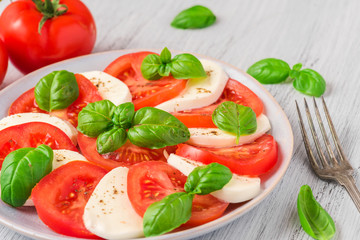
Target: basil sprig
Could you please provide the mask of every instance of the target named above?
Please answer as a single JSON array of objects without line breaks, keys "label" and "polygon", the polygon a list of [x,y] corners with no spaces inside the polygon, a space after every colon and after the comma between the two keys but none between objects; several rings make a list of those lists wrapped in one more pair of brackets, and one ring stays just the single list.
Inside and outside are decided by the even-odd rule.
[{"label": "basil sprig", "polygon": [[181,79],[196,78],[207,77],[206,73],[200,61],[196,57],[192,55],[187,53],[177,55],[171,60],[171,54],[169,50],[165,47],[161,52],[160,56],[155,54],[150,54],[145,57],[141,65],[141,71],[144,78],[150,80],[157,80],[163,77],[171,75],[176,79]]},{"label": "basil sprig", "polygon": [[195,168],[189,175],[185,184],[185,192],[179,192],[171,194],[161,200],[150,205],[145,212],[143,219],[143,229],[146,237],[157,236],[170,231],[185,223],[190,219],[191,215],[192,201],[195,194],[201,195],[205,195],[221,189],[229,182],[232,177],[231,171],[226,167],[217,163],[212,163],[208,165]]},{"label": "basil sprig", "polygon": [[0,180],[1,184],[1,199],[6,203],[14,207],[19,207],[24,204],[31,194],[32,188],[46,175],[52,171],[53,151],[48,145],[41,145],[36,148],[22,148],[9,153],[4,160],[2,167]]},{"label": "basil sprig", "polygon": [[303,64],[299,63],[294,65],[291,70],[289,66],[285,61],[278,59],[272,58],[268,58],[259,61],[250,66],[247,73],[263,84],[272,84],[284,82],[286,79],[293,80],[293,87],[300,92],[304,94],[312,96],[319,97],[325,92],[326,88],[326,83],[323,77],[319,73],[314,70],[310,69],[305,69],[301,70]]},{"label": "basil sprig", "polygon": [[77,129],[82,133],[90,137],[97,137],[97,151],[102,154],[114,151],[122,146],[128,139],[135,145],[152,149],[156,149],[179,144],[187,141],[190,137],[190,133],[187,127],[175,117],[169,113],[155,108],[149,107],[141,108],[136,112],[133,103],[126,103],[116,106],[108,100],[101,100],[101,101],[90,103],[79,112],[78,119],[78,125]]},{"label": "basil sprig", "polygon": [[297,201],[297,206],[300,222],[305,232],[315,239],[323,239],[323,240],[332,238],[336,231],[334,222],[330,215],[321,206],[316,200],[313,195],[311,188],[307,185],[303,185],[300,190]]},{"label": "basil sprig", "polygon": [[249,107],[237,104],[231,101],[227,101],[219,105],[214,111],[212,115],[212,119],[215,125],[220,129],[224,131],[236,134],[237,138],[237,143],[240,136],[245,135],[251,134],[255,132],[257,128],[257,121],[255,112]]},{"label": "basil sprig", "polygon": [[63,109],[67,107],[73,103],[77,99],[79,95],[79,90],[77,82],[74,73],[69,72],[65,70],[60,71],[55,71],[49,74],[44,77],[36,84],[34,94],[35,92],[35,99],[40,109],[50,112],[50,111],[58,109]]},{"label": "basil sprig", "polygon": [[190,8],[184,10],[177,15],[173,20],[171,24],[172,27],[182,29],[195,29],[208,27],[215,23],[216,19],[216,17],[211,10],[206,7],[199,5],[197,5]]}]

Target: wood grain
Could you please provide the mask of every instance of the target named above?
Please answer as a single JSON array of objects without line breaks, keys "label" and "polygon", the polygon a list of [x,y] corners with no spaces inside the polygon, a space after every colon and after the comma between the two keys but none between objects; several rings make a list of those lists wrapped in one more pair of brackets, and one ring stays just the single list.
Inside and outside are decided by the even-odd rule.
[{"label": "wood grain", "polygon": [[[360,47],[359,40],[360,16],[358,12],[360,8],[360,1],[356,0],[339,1],[335,0],[283,0],[263,1],[259,0],[197,1],[191,0],[187,1],[125,0],[120,1],[112,0],[102,0],[84,1],[93,14],[97,25],[98,34],[94,52],[128,48],[147,48],[160,49],[166,46],[171,49],[193,52],[216,58],[246,70],[255,61],[268,57],[280,58],[293,65],[301,61],[305,68],[313,68],[322,74],[327,82],[326,99],[344,149],[355,171],[356,184],[360,186],[359,170],[360,166],[360,129],[359,125],[360,117],[358,93],[360,89]],[[311,239],[301,228],[297,215],[296,202],[298,191],[303,184],[311,185],[316,198],[334,219],[337,230],[334,239],[359,239],[360,225],[360,215],[346,191],[337,184],[320,180],[313,174],[306,157],[298,126],[294,100],[302,101],[305,96],[295,91],[290,83],[283,84],[265,86],[283,108],[293,127],[295,142],[293,159],[284,178],[271,194],[260,204],[234,222],[216,231],[197,238],[197,240],[214,239],[228,240],[243,239],[293,239]],[[169,23],[178,12],[196,4],[203,4],[213,10],[217,17],[217,23],[211,27],[200,30],[180,30],[169,27]],[[0,239],[28,239],[0,225]],[[10,64],[7,76],[2,88],[23,76]],[[9,1],[1,1],[0,12],[5,8]]]}]

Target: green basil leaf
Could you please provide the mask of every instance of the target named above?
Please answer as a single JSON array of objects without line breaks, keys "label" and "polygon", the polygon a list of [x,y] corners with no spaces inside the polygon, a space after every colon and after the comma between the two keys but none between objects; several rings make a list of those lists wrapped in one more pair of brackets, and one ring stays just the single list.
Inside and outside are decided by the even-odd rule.
[{"label": "green basil leaf", "polygon": [[299,70],[298,74],[292,73],[292,77],[296,78],[293,82],[293,87],[300,92],[304,94],[312,96],[319,97],[325,92],[326,88],[326,83],[322,76],[317,72],[315,70],[309,69],[304,69],[300,71]]},{"label": "green basil leaf", "polygon": [[153,149],[163,148],[163,147],[176,145],[183,142],[187,141],[190,137],[190,133],[187,127],[180,121],[175,117],[169,113],[162,110],[150,107],[145,107],[137,110],[133,119],[133,127],[128,130],[128,137],[131,142],[136,145],[142,147]]},{"label": "green basil leaf", "polygon": [[67,107],[71,104],[78,98],[79,94],[79,90],[77,82],[74,74],[67,71],[64,70],[60,71],[55,71],[49,74],[44,77],[36,84],[34,93],[36,102],[40,109],[44,110],[49,112],[56,109],[63,109]]},{"label": "green basil leaf", "polygon": [[210,163],[212,164],[197,167],[190,173],[188,177],[184,187],[186,192],[201,195],[205,195],[210,193],[221,189],[230,181],[232,177],[232,173],[229,168],[220,164],[216,163]]},{"label": "green basil leaf", "polygon": [[300,63],[298,63],[294,65],[292,69],[292,70],[296,71],[300,71],[302,67],[302,64]]},{"label": "green basil leaf", "polygon": [[122,128],[115,127],[113,128],[100,134],[98,137],[96,142],[97,146],[97,150],[99,154],[103,154],[115,151],[116,150],[123,146],[127,140],[126,130]]},{"label": "green basil leaf", "polygon": [[165,76],[169,76],[170,74],[171,69],[169,64],[162,64],[161,66],[160,64],[159,70],[158,72],[160,76],[165,77]]},{"label": "green basil leaf", "polygon": [[258,61],[251,66],[248,68],[247,73],[263,84],[270,84],[279,83],[284,81],[288,78],[290,70],[290,68],[288,64],[282,60],[273,58],[269,58]]},{"label": "green basil leaf", "polygon": [[90,103],[85,107],[81,110],[78,116],[78,124],[77,129],[82,133],[90,137],[96,137],[103,132],[109,129],[113,126],[112,118],[116,107],[111,101],[107,100],[101,100],[101,101]]},{"label": "green basil leaf", "polygon": [[1,183],[1,199],[8,204],[15,207],[19,207],[24,204],[31,194],[32,188],[46,175],[52,171],[53,152],[52,149],[46,145],[41,145],[36,148],[22,148],[14,151],[8,154],[5,159],[2,166],[0,181]]},{"label": "green basil leaf", "polygon": [[323,240],[332,238],[336,231],[334,222],[329,214],[321,206],[316,200],[313,195],[311,188],[307,185],[303,185],[300,190],[297,201],[297,206],[300,222],[305,232],[309,234],[312,237],[316,239],[323,239]]},{"label": "green basil leaf", "polygon": [[170,231],[176,228],[185,223],[190,219],[192,206],[193,195],[189,195],[184,192],[178,192],[167,196],[160,201],[154,203],[149,206],[146,211],[143,218],[143,225],[144,235],[147,237],[160,235]]},{"label": "green basil leaf", "polygon": [[155,54],[148,54],[144,59],[141,65],[141,72],[144,78],[148,80],[157,80],[161,78],[161,77],[158,72],[159,68],[162,63],[161,62],[160,56],[159,56]]},{"label": "green basil leaf", "polygon": [[162,63],[162,64],[166,64],[171,62],[171,54],[167,47],[165,47],[162,51],[160,55],[160,59]]},{"label": "green basil leaf", "polygon": [[224,131],[236,134],[238,142],[240,135],[246,135],[251,134],[255,132],[257,128],[257,122],[256,115],[253,110],[249,107],[243,106],[230,101],[226,101],[219,105],[215,110],[212,115],[212,119],[215,125],[220,129]]},{"label": "green basil leaf", "polygon": [[128,129],[131,127],[133,117],[134,117],[135,112],[135,108],[133,103],[129,102],[121,104],[115,108],[114,113],[112,119],[113,123],[121,128]]},{"label": "green basil leaf", "polygon": [[180,54],[175,56],[169,64],[170,68],[170,71],[172,75],[175,79],[180,79],[197,78],[206,77],[207,75],[200,61],[194,56],[190,54],[186,53],[184,54]]},{"label": "green basil leaf", "polygon": [[204,28],[212,25],[216,21],[216,17],[211,10],[206,7],[198,5],[184,10],[177,15],[174,19],[171,24],[174,28],[185,29],[191,29]]}]

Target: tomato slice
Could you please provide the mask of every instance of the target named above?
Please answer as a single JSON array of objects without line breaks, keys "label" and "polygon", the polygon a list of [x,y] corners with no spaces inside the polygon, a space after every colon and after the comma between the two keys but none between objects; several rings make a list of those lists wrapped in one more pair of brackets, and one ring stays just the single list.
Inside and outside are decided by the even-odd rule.
[{"label": "tomato slice", "polygon": [[122,147],[113,152],[101,155],[97,152],[96,147],[96,138],[91,138],[79,132],[78,137],[78,144],[83,155],[90,161],[109,170],[120,166],[127,167],[140,162],[147,161],[155,160],[162,161],[167,161],[163,153],[165,148],[159,149],[151,149],[139,147],[129,142],[125,143]]},{"label": "tomato slice", "polygon": [[201,108],[171,113],[176,117],[185,124],[188,128],[214,128],[216,127],[212,120],[212,114],[215,109],[219,105],[223,102],[228,101],[232,101],[239,104],[252,108],[258,117],[263,111],[263,104],[259,97],[248,88],[244,85],[237,81],[230,78],[220,98],[216,102],[211,105]]},{"label": "tomato slice", "polygon": [[64,235],[83,238],[98,238],[97,236],[91,233],[85,228],[82,217],[84,212],[85,206],[97,184],[107,172],[106,170],[93,164],[81,161],[73,161],[62,166],[56,169],[42,179],[34,188],[31,195],[39,217],[47,226],[56,232]]},{"label": "tomato slice", "polygon": [[[79,87],[79,96],[75,102],[65,109],[52,111],[51,114],[68,121],[76,127],[77,125],[77,117],[82,108],[86,106],[88,103],[102,100],[102,98],[94,85],[90,81],[80,74],[75,74],[76,79]],[[36,103],[34,93],[34,87],[24,93],[18,98],[13,102],[9,109],[9,115],[20,113],[31,112],[35,112],[48,113],[45,111],[40,109]]]},{"label": "tomato slice", "polygon": [[17,149],[27,147],[36,147],[42,144],[45,144],[49,146],[53,149],[66,149],[74,151],[78,151],[76,147],[71,140],[63,131],[56,127],[52,125],[46,123],[38,122],[30,122],[6,128],[0,131],[0,169],[5,158],[9,153]]},{"label": "tomato slice", "polygon": [[179,144],[176,153],[177,155],[194,160],[207,164],[215,162],[225,165],[234,173],[241,175],[260,175],[267,172],[276,164],[278,157],[278,153],[277,144],[273,137],[270,135],[265,134],[252,143],[239,146],[224,148],[212,148],[196,147],[186,144]]},{"label": "tomato slice", "polygon": [[133,99],[132,98],[136,110],[148,106],[153,107],[161,103],[171,99],[180,94],[185,89],[187,81],[180,79],[175,79],[171,76],[162,78],[154,81],[146,80],[142,75],[140,70],[142,61],[147,55],[156,53],[150,52],[138,52],[136,53],[132,53],[121,56],[107,66],[104,71],[105,72],[123,81],[128,87],[132,95]]},{"label": "tomato slice", "polygon": [[[136,212],[141,216],[143,216],[147,208],[153,203],[160,200],[166,196],[176,192],[184,192],[184,187],[187,177],[175,168],[164,162],[150,161],[139,163],[130,167],[128,175],[128,184],[127,188],[130,201]],[[192,214],[191,218],[184,226],[197,226],[213,220],[221,216],[229,204],[218,200],[214,197],[210,195],[204,195],[202,196],[196,195],[193,201]]]}]

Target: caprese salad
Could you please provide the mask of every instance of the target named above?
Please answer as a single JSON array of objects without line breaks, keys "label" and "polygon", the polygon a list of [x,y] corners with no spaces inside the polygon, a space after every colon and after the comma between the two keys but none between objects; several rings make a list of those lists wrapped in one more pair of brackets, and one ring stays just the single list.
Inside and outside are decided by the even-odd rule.
[{"label": "caprese salad", "polygon": [[267,133],[271,127],[268,119],[263,112],[263,103],[250,89],[238,81],[230,78],[220,65],[210,60],[196,58],[189,54],[180,54],[172,58],[166,47],[161,54],[150,52],[137,52],[121,56],[109,64],[104,70],[73,74],[65,70],[52,72],[40,79],[36,86],[19,96],[9,107],[9,116],[0,120],[0,134],[1,200],[13,207],[34,206],[40,219],[55,232],[69,236],[83,238],[123,239],[159,235],[173,230],[201,225],[220,217],[230,204],[247,201],[257,196],[261,191],[261,175],[270,171],[278,160],[277,142]]}]

